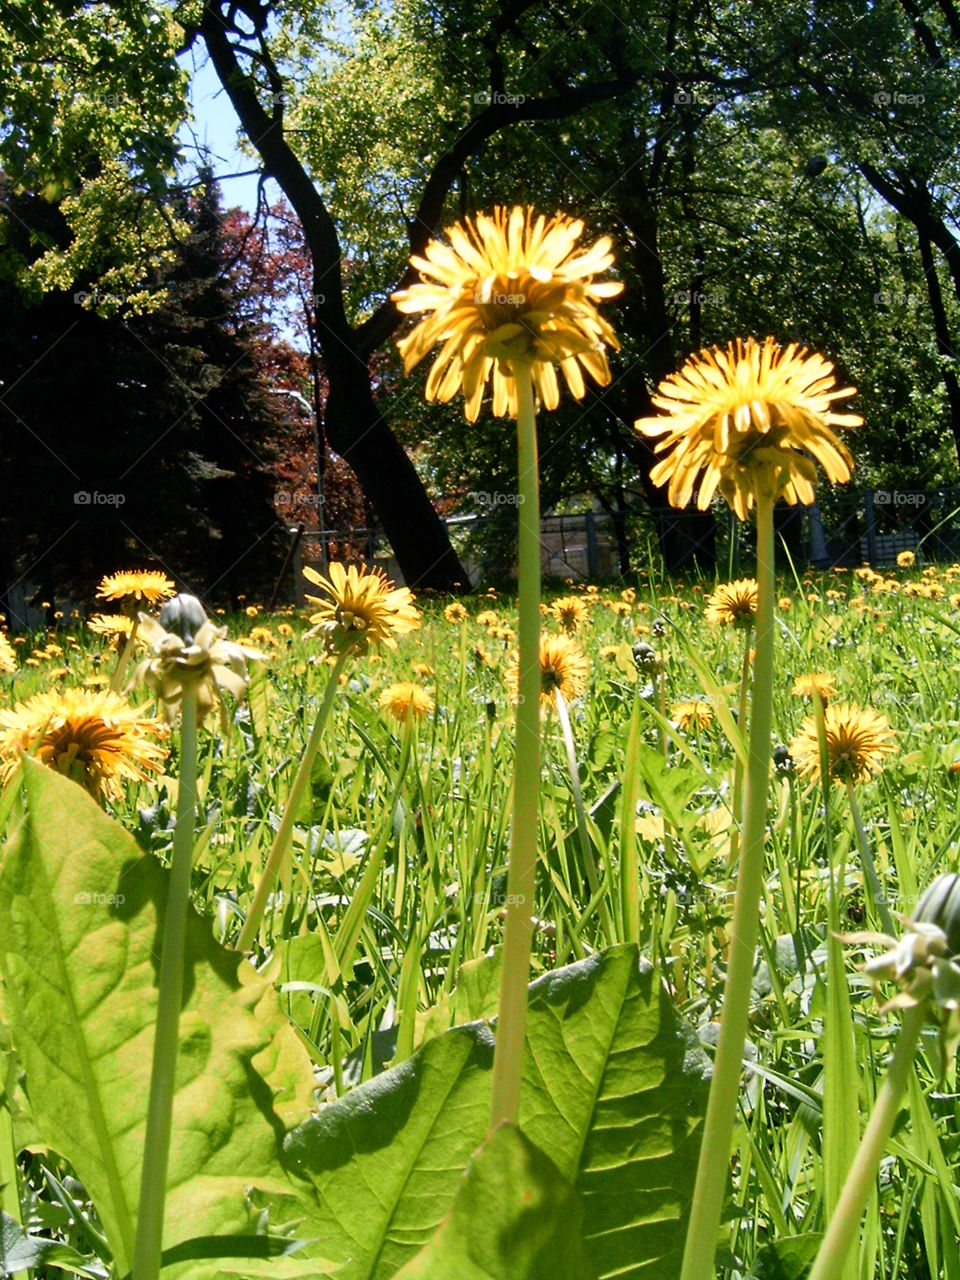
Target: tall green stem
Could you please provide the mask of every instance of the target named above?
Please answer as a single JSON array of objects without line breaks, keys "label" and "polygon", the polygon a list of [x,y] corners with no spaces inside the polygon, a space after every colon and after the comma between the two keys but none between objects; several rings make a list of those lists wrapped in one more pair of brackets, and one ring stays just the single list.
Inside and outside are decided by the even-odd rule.
[{"label": "tall green stem", "polygon": [[183,687],[179,786],[169,890],[163,930],[156,1026],[133,1267],[133,1280],[155,1280],[159,1277],[166,1187],[179,1039],[179,1019],[183,993],[184,961],[195,824],[197,759],[197,701],[195,684],[186,680]]},{"label": "tall green stem", "polygon": [[339,683],[339,678],[350,651],[349,646],[340,652],[331,670],[320,706],[288,797],[281,822],[275,834],[265,866],[256,887],[252,902],[236,945],[238,950],[247,951],[252,948],[269,899],[290,846],[293,831],[311,775],[312,768]]},{"label": "tall green stem", "polygon": [[[591,898],[595,898],[600,891],[600,880],[586,821],[574,740],[568,710],[562,693],[558,687],[555,692],[557,709],[564,740],[574,800],[578,837]],[[606,896],[599,903],[598,911],[604,936],[608,945],[613,945],[617,939]]]},{"label": "tall green stem", "polygon": [[519,517],[518,550],[518,701],[516,717],[516,745],[510,855],[507,884],[507,910],[503,951],[503,963],[493,1071],[492,1127],[502,1122],[517,1123],[529,976],[538,828],[540,699],[539,633],[540,573],[541,567],[538,468],[535,411],[530,366],[519,362],[514,365],[518,401]]},{"label": "tall green stem", "polygon": [[892,936],[896,936],[896,931],[892,916],[888,908],[870,848],[856,796],[853,782],[848,779],[845,783],[854,823],[866,880],[873,903],[879,913],[884,932]]},{"label": "tall green stem", "polygon": [[110,690],[117,693],[122,691],[124,677],[135,646],[139,625],[139,616],[134,616],[130,633],[126,638],[110,683]]},{"label": "tall green stem", "polygon": [[[742,813],[742,800],[744,769],[741,756],[737,753],[734,766],[734,777],[732,797],[732,818],[729,865],[734,865],[738,855]],[[747,719],[747,705],[749,685],[752,626],[747,625],[744,632],[744,645],[738,708],[738,723],[741,733],[745,731]]]},{"label": "tall green stem", "polygon": [[886,1076],[877,1095],[874,1108],[807,1280],[832,1280],[840,1271],[851,1246],[859,1236],[861,1218],[898,1113],[900,1101],[909,1079],[924,1020],[924,1007],[920,1005],[908,1010],[904,1015],[900,1036]]},{"label": "tall green stem", "polygon": [[714,1258],[730,1167],[730,1152],[741,1080],[743,1048],[747,1030],[755,950],[757,944],[770,768],[774,638],[774,543],[772,495],[757,496],[757,557],[758,603],[756,619],[756,647],[743,831],[720,1028],[680,1280],[709,1280],[714,1274]]}]

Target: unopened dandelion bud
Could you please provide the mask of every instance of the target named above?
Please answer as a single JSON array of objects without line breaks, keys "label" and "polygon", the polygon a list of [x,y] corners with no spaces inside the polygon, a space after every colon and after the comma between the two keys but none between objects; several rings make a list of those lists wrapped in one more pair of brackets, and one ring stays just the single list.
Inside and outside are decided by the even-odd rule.
[{"label": "unopened dandelion bud", "polygon": [[196,635],[208,620],[202,604],[195,596],[185,593],[181,593],[165,603],[161,609],[159,616],[159,623],[165,630],[178,636],[185,644],[192,644]]}]

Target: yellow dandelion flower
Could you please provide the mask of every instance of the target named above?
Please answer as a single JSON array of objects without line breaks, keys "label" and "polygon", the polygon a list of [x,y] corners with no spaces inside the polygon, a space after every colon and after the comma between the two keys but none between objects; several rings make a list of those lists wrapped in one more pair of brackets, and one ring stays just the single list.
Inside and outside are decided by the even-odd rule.
[{"label": "yellow dandelion flower", "polygon": [[686,731],[694,726],[699,729],[705,729],[712,723],[714,716],[713,709],[709,702],[701,699],[693,699],[675,703],[671,708],[670,716],[681,731]]},{"label": "yellow dandelion flower", "polygon": [[636,597],[636,593],[635,588],[631,587],[621,590],[620,594],[621,600],[629,604],[634,604]]},{"label": "yellow dandelion flower", "polygon": [[134,624],[134,618],[125,614],[97,614],[90,617],[86,623],[88,629],[95,634],[106,637],[112,645],[118,644],[121,639],[125,640],[131,634]]},{"label": "yellow dandelion flower", "polygon": [[328,651],[337,651],[348,645],[364,653],[371,644],[396,648],[396,636],[419,629],[420,617],[408,587],[396,588],[379,569],[367,570],[334,562],[329,565],[329,577],[325,578],[309,566],[304,567],[303,574],[312,583],[324,591],[327,599],[306,595],[308,600],[320,608],[310,619],[315,631],[323,635]]},{"label": "yellow dandelion flower", "polygon": [[553,602],[550,612],[560,626],[563,631],[569,634],[575,634],[588,615],[589,609],[587,604],[582,598],[573,596],[559,598]]},{"label": "yellow dandelion flower", "polygon": [[778,601],[778,606],[781,612],[789,612],[792,608],[793,603],[791,597],[783,596]]},{"label": "yellow dandelion flower", "polygon": [[803,674],[796,678],[791,690],[792,696],[812,700],[814,694],[818,694],[824,705],[837,696],[839,691],[836,682],[836,678],[833,674],[825,672]]},{"label": "yellow dandelion flower", "polygon": [[[875,712],[849,703],[838,703],[825,708],[824,721],[829,775],[837,783],[866,781],[882,769],[884,756],[897,750],[894,733],[886,717]],[[799,732],[790,745],[790,753],[800,773],[820,780],[820,749],[815,717],[809,716],[803,722]]]},{"label": "yellow dandelion flower", "polygon": [[122,571],[117,573],[103,577],[97,591],[97,597],[104,600],[156,604],[174,596],[176,592],[175,585],[164,573],[157,571]]},{"label": "yellow dandelion flower", "polygon": [[652,402],[666,414],[639,420],[634,426],[647,437],[664,437],[654,446],[657,453],[669,452],[649,473],[654,484],[669,482],[668,499],[673,506],[686,508],[700,478],[697,506],[706,511],[717,488],[741,520],[746,518],[759,492],[784,499],[790,504],[814,502],[815,465],[808,454],[820,462],[832,483],[849,480],[854,460],[830,427],[853,427],[863,424],[859,415],[834,413],[831,402],[854,393],[855,388],[836,389],[831,363],[792,344],[783,349],[770,337],[761,345],[751,338],[701,353],[660,384]]},{"label": "yellow dandelion flower", "polygon": [[468,617],[468,613],[464,606],[458,602],[452,602],[445,607],[443,613],[445,619],[448,623],[455,624],[459,624],[465,621]]},{"label": "yellow dandelion flower", "polygon": [[896,561],[898,567],[905,568],[913,567],[916,562],[916,557],[914,552],[910,550],[904,550],[897,554]]},{"label": "yellow dandelion flower", "polygon": [[750,577],[721,584],[708,596],[704,616],[707,621],[716,625],[742,627],[751,625],[757,611],[758,591],[758,582]]},{"label": "yellow dandelion flower", "polygon": [[489,629],[499,625],[499,617],[496,611],[492,610],[482,610],[476,616],[475,620],[478,625]]},{"label": "yellow dandelion flower", "polygon": [[15,652],[9,641],[4,633],[0,631],[0,674],[8,674],[17,671],[17,664]]},{"label": "yellow dandelion flower", "polygon": [[379,694],[379,705],[384,712],[401,723],[411,720],[421,721],[434,711],[434,701],[430,694],[419,685],[412,682],[398,682],[387,687]]},{"label": "yellow dandelion flower", "polygon": [[602,660],[611,660],[616,658],[619,653],[621,646],[614,644],[608,644],[600,647],[598,655]]},{"label": "yellow dandelion flower", "polygon": [[37,742],[35,759],[82,784],[93,797],[119,798],[122,779],[144,780],[159,771],[167,752],[156,739],[165,735],[165,725],[148,718],[113,691],[69,689],[39,693],[9,710],[0,711],[0,778],[5,784],[18,766],[21,751],[29,753]]},{"label": "yellow dandelion flower", "polygon": [[424,662],[414,663],[412,668],[413,674],[422,679],[426,679],[435,676],[435,669],[429,664]]},{"label": "yellow dandelion flower", "polygon": [[618,600],[616,601],[607,601],[607,606],[616,616],[627,617],[631,615],[632,611],[632,606],[629,602]]},{"label": "yellow dandelion flower", "polygon": [[601,385],[609,384],[610,374],[604,347],[620,348],[612,327],[601,317],[595,304],[618,295],[624,287],[619,282],[593,280],[614,262],[608,236],[583,251],[575,248],[585,224],[560,214],[550,219],[518,206],[510,210],[497,206],[491,216],[480,214],[448,229],[447,242],[431,239],[422,256],[410,259],[422,280],[391,296],[403,314],[428,313],[398,345],[408,373],[438,342],[443,344],[427,378],[426,400],[447,402],[462,388],[467,420],[476,421],[487,384],[492,379],[494,416],[518,416],[514,361],[529,362],[538,397],[547,409],[555,409],[560,399],[555,366],[560,365],[571,394],[580,400],[586,392],[581,366]]},{"label": "yellow dandelion flower", "polygon": [[[568,636],[542,633],[539,642],[539,658],[541,693],[540,697],[542,710],[549,710],[555,704],[555,692],[559,691],[566,702],[570,702],[585,690],[589,675],[589,662],[579,644]],[[515,653],[509,661],[505,676],[511,699],[515,702],[518,695],[519,673],[517,657]]]},{"label": "yellow dandelion flower", "polygon": [[286,639],[293,637],[295,633],[290,623],[282,622],[277,625],[276,631],[278,635]]}]

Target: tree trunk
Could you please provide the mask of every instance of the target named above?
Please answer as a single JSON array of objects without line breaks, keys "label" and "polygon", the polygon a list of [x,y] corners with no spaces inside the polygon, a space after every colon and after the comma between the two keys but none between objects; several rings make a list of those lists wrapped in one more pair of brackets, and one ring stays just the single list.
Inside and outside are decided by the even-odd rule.
[{"label": "tree trunk", "polygon": [[392,546],[407,586],[457,593],[469,589],[469,579],[450,543],[447,527],[436,512],[411,461],[391,431],[374,400],[367,366],[354,354],[328,343],[325,353],[329,390],[324,424],[327,441],[354,471]]},{"label": "tree trunk", "polygon": [[922,266],[927,288],[937,345],[939,354],[947,359],[943,361],[941,375],[947,395],[950,412],[951,428],[958,455],[960,459],[960,384],[954,371],[955,353],[949,329],[949,325],[935,262],[929,241],[922,235],[918,237]]}]

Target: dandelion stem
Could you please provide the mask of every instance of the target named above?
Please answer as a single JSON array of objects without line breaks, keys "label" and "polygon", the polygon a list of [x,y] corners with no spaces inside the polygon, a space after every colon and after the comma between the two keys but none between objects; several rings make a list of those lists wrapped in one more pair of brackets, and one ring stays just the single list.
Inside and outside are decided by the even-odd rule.
[{"label": "dandelion stem", "polygon": [[[728,864],[733,867],[738,856],[742,814],[742,799],[744,772],[743,759],[736,753],[734,768],[734,776],[732,798],[732,818],[730,846]],[[752,627],[746,626],[744,636],[744,646],[738,706],[738,722],[741,732],[745,731],[747,720],[747,707],[749,687],[751,638]]]},{"label": "dandelion stem", "polygon": [[889,911],[870,848],[852,781],[847,778],[846,788],[856,831],[858,845],[870,894],[879,913],[884,932],[891,936],[896,936],[896,931],[891,913]]},{"label": "dandelion stem", "polygon": [[180,775],[169,889],[163,928],[156,1024],[133,1267],[133,1280],[157,1280],[160,1269],[165,1199],[179,1041],[179,1021],[183,992],[184,962],[196,809],[197,699],[195,684],[184,682],[181,706]]},{"label": "dandelion stem", "polygon": [[518,693],[514,787],[503,963],[493,1071],[492,1124],[517,1123],[527,1001],[538,832],[540,696],[539,642],[540,562],[539,498],[536,423],[530,365],[518,361],[514,363],[518,408],[519,499],[518,506]]},{"label": "dandelion stem", "polygon": [[886,1075],[877,1095],[874,1108],[807,1280],[827,1280],[838,1275],[851,1246],[860,1235],[860,1221],[899,1110],[900,1101],[909,1079],[924,1020],[924,1007],[920,1005],[905,1011],[897,1045]]},{"label": "dandelion stem", "polygon": [[312,768],[339,683],[339,678],[351,650],[348,646],[341,650],[330,672],[322,700],[290,791],[279,827],[276,832],[263,870],[255,890],[253,899],[235,947],[242,952],[251,950],[273,889],[290,846],[293,831],[311,775]]},{"label": "dandelion stem", "polygon": [[[595,859],[586,821],[574,740],[567,706],[561,690],[557,687],[555,694],[558,714],[564,739],[575,807],[578,838],[591,897],[596,898],[601,888]],[[617,940],[605,894],[599,904],[598,910],[604,935],[609,945],[613,945]]]},{"label": "dandelion stem", "polygon": [[774,634],[774,565],[773,498],[771,494],[757,494],[757,558],[758,604],[756,618],[756,645],[742,845],[729,944],[729,956],[720,1027],[680,1280],[707,1280],[714,1275],[714,1259],[730,1168],[730,1151],[741,1081],[743,1048],[747,1030],[763,877],[764,840],[768,798],[771,742]]},{"label": "dandelion stem", "polygon": [[126,639],[111,680],[110,690],[117,693],[122,691],[124,677],[135,646],[139,625],[139,616],[134,616],[131,629]]}]

